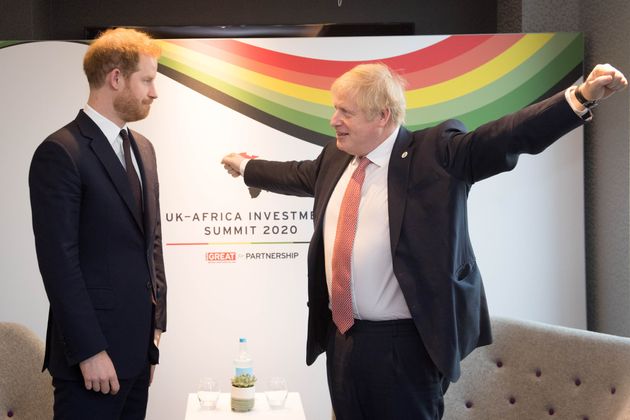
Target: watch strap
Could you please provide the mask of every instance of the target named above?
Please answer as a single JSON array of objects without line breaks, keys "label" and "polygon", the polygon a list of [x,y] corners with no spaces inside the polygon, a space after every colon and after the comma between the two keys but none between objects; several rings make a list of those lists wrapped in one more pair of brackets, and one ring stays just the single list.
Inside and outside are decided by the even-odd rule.
[{"label": "watch strap", "polygon": [[579,87],[578,85],[574,91],[574,93],[576,98],[585,108],[590,109],[595,108],[598,104],[598,100],[588,100],[582,95],[580,88],[581,84]]}]

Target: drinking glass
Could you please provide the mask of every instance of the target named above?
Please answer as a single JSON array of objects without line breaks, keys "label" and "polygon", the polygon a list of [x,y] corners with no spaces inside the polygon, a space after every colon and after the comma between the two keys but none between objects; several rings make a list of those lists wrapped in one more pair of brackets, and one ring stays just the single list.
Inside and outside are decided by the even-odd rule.
[{"label": "drinking glass", "polygon": [[286,380],[281,377],[273,377],[269,379],[265,393],[270,408],[275,409],[283,408],[288,394],[288,390]]},{"label": "drinking glass", "polygon": [[197,391],[197,395],[201,408],[208,409],[213,409],[216,407],[220,394],[220,390],[218,384],[213,378],[205,377],[200,379]]}]

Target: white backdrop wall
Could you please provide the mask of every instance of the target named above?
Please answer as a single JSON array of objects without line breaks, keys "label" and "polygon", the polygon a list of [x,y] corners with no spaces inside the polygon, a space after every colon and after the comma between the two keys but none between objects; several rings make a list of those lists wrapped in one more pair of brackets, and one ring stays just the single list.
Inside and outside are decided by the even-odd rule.
[{"label": "white backdrop wall", "polygon": [[[310,214],[312,200],[277,196],[264,192],[253,200],[241,181],[230,178],[219,163],[223,155],[232,151],[249,151],[262,157],[279,160],[312,159],[319,153],[319,146],[301,141],[242,115],[160,74],[157,81],[159,97],[147,119],[131,125],[152,140],[157,151],[161,185],[163,231],[169,291],[168,331],[163,337],[161,348],[162,360],[152,387],[148,413],[148,419],[167,420],[183,418],[186,397],[203,374],[216,377],[227,392],[239,336],[248,337],[261,387],[270,375],[286,376],[291,389],[301,393],[308,419],[315,420],[329,418],[330,409],[325,378],[325,358],[321,356],[313,367],[305,366],[306,316],[306,249],[312,229],[311,220],[248,222],[250,212],[281,211]],[[471,235],[485,283],[492,313],[582,328],[586,325],[584,272],[582,130],[575,130],[538,157],[524,156],[515,170],[473,186],[469,202]],[[86,45],[64,42],[38,42],[0,49],[0,160],[0,184],[5,198],[0,209],[0,221],[5,238],[0,245],[0,321],[21,322],[44,337],[48,305],[36,264],[32,234],[27,182],[28,166],[34,149],[47,135],[73,119],[86,100],[88,87],[80,67]],[[274,50],[300,53],[310,49],[311,57],[344,48],[344,59],[362,59],[360,42],[379,43],[381,39],[357,39],[250,40]],[[205,235],[205,227],[257,226],[242,234]],[[298,233],[292,235],[263,235],[265,225],[292,225]],[[417,48],[423,37],[411,37],[396,45],[397,53]],[[237,262],[207,262],[208,252],[228,252]],[[255,253],[285,252],[283,259],[256,259]],[[212,213],[222,221],[211,221]],[[273,244],[252,243],[270,240]],[[238,212],[243,220],[234,220]],[[325,43],[335,42],[336,49]]]}]

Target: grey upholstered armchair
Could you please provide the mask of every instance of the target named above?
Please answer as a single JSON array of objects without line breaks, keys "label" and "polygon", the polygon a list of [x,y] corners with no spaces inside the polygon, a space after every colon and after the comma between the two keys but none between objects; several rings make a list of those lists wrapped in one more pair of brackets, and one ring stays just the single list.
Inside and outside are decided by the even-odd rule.
[{"label": "grey upholstered armchair", "polygon": [[36,334],[23,325],[12,323],[0,322],[0,419],[17,420],[50,420],[52,416],[53,392],[50,375],[46,372],[41,372],[44,354],[44,343]]},{"label": "grey upholstered armchair", "polygon": [[494,344],[477,349],[462,363],[462,378],[450,387],[446,395],[446,409],[444,420],[539,420],[543,419],[590,420],[630,420],[630,338],[626,338],[545,324],[501,318],[493,318]]}]

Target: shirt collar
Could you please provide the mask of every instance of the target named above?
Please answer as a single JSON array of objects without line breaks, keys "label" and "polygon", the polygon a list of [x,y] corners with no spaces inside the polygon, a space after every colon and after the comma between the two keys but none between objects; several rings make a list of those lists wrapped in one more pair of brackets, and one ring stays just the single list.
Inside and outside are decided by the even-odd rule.
[{"label": "shirt collar", "polygon": [[103,133],[107,139],[109,143],[113,146],[114,142],[119,135],[121,130],[123,129],[127,129],[127,124],[124,125],[122,129],[94,109],[90,105],[86,104],[84,108],[84,112],[91,118]]},{"label": "shirt collar", "polygon": [[[386,166],[389,161],[392,150],[400,129],[399,125],[383,142],[366,156],[370,161],[380,167]],[[355,160],[357,159],[355,156]]]}]

